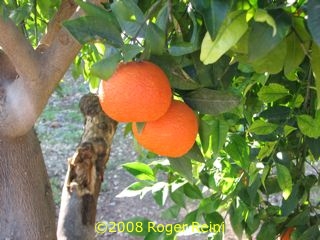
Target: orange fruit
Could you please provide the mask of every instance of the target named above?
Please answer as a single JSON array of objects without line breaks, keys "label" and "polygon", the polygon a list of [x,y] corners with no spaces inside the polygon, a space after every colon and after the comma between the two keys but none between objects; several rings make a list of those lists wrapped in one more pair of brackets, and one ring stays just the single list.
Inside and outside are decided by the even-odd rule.
[{"label": "orange fruit", "polygon": [[133,128],[133,133],[138,143],[150,151],[163,156],[174,157],[180,157],[188,152],[192,147],[195,141],[198,131],[198,123],[197,118],[192,109],[184,103],[180,101],[173,100],[166,114],[154,121],[146,122],[142,130],[139,133],[136,123],[133,123],[132,130]]},{"label": "orange fruit", "polygon": [[118,122],[143,122],[156,120],[166,113],[170,105],[172,98],[172,94],[169,81],[166,75],[159,66],[147,61],[138,62],[120,63],[111,77],[106,81],[102,81],[99,90],[99,96],[101,107],[106,114]]},{"label": "orange fruit", "polygon": [[289,240],[291,239],[291,235],[294,230],[294,228],[292,227],[290,227],[286,229],[281,235],[280,240]]}]

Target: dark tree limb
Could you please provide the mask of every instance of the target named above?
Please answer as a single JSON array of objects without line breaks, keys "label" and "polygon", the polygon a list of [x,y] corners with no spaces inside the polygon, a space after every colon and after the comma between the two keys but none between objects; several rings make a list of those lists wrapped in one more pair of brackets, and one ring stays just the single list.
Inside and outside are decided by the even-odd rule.
[{"label": "dark tree limb", "polygon": [[75,153],[68,161],[68,169],[64,185],[62,194],[60,211],[58,224],[57,235],[58,239],[63,239],[74,240],[72,239],[83,240],[94,239],[95,233],[94,229],[96,213],[97,201],[99,194],[106,164],[109,158],[110,150],[113,137],[116,129],[117,123],[105,115],[100,106],[98,97],[92,94],[88,94],[83,97],[80,102],[80,109],[85,118],[84,129],[80,144],[77,148]]}]

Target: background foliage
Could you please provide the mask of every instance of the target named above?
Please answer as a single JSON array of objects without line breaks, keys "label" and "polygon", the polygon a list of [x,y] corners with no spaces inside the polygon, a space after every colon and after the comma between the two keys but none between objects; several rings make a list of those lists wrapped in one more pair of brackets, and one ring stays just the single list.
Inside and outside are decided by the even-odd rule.
[{"label": "background foliage", "polygon": [[[164,69],[168,76],[175,95],[183,99],[198,115],[200,127],[197,142],[189,153],[178,159],[159,159],[154,154],[141,150],[140,161],[128,163],[122,166],[138,180],[124,190],[120,195],[144,195],[150,192],[161,207],[169,197],[174,204],[162,213],[165,218],[174,219],[182,208],[187,208],[189,201],[197,201],[197,208],[185,215],[183,223],[190,224],[194,221],[205,223],[222,223],[228,214],[235,233],[240,237],[245,234],[251,238],[255,232],[257,239],[274,239],[288,228],[294,228],[292,239],[319,239],[320,229],[319,169],[317,165],[320,154],[320,2],[315,0],[278,1],[274,0],[149,0],[119,0],[104,4],[102,8],[76,0],[87,15],[65,22],[64,25],[84,46],[73,67],[74,76],[84,75],[93,90],[97,88],[100,79],[107,79],[120,61],[136,61],[147,59],[156,63]],[[1,7],[2,14],[13,18],[34,45],[53,12],[59,1],[17,1],[4,1]],[[175,233],[169,236],[158,232],[135,233],[147,239],[174,239]],[[208,234],[208,239],[223,239],[223,234]],[[159,179],[159,172],[166,172],[166,182]]]}]

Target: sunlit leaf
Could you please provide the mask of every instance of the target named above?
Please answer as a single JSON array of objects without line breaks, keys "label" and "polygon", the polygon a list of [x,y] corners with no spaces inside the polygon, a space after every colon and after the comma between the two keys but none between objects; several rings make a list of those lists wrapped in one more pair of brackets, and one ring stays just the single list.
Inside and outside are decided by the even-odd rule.
[{"label": "sunlit leaf", "polygon": [[302,44],[296,33],[292,32],[287,38],[287,55],[285,59],[284,68],[284,72],[286,76],[289,76],[296,71],[303,60],[305,56],[305,53],[303,47],[302,49]]},{"label": "sunlit leaf", "polygon": [[201,46],[201,50],[200,59],[204,64],[208,64],[216,62],[217,60],[233,46],[235,45],[248,29],[248,25],[246,21],[246,14],[242,12],[233,12],[226,20],[220,29],[218,33],[216,38],[212,41],[209,33],[206,33]]},{"label": "sunlit leaf", "polygon": [[263,121],[264,120],[257,119],[259,120],[254,121],[249,128],[248,131],[255,134],[260,135],[266,135],[271,133],[275,131],[278,127],[278,125],[276,124],[271,123]]},{"label": "sunlit leaf", "polygon": [[288,95],[289,95],[289,93],[288,89],[281,85],[276,83],[272,83],[268,85],[262,87],[258,93],[259,99],[264,102],[267,103],[273,102],[282,98]]},{"label": "sunlit leaf", "polygon": [[312,118],[310,115],[306,115],[305,114],[297,116],[297,120],[298,126],[301,132],[305,135],[311,138],[316,138],[320,137],[320,133],[319,120],[317,119]]},{"label": "sunlit leaf", "polygon": [[[320,63],[320,46],[313,44],[312,48],[311,65],[315,80],[315,84],[317,92],[317,108],[319,111],[320,107],[320,67],[319,69]],[[319,7],[320,9],[320,4]],[[319,25],[320,27],[320,24]]]},{"label": "sunlit leaf", "polygon": [[243,137],[240,136],[236,134],[234,134],[230,136],[229,141],[230,141],[226,147],[225,148],[227,152],[230,156],[233,161],[238,165],[245,169],[248,169],[250,163],[249,160],[249,153],[250,151],[248,145]]},{"label": "sunlit leaf", "polygon": [[260,150],[258,155],[257,158],[262,160],[263,159],[270,156],[273,152],[277,142],[267,142]]},{"label": "sunlit leaf", "polygon": [[252,28],[250,32],[249,39],[249,60],[252,62],[262,58],[275,48],[285,37],[289,29],[289,24],[280,15],[277,20],[277,32],[275,36],[273,36],[273,28],[269,25],[265,23],[261,23],[255,22],[252,24]]},{"label": "sunlit leaf", "polygon": [[282,195],[284,199],[286,199],[290,196],[292,189],[292,180],[290,172],[288,168],[281,164],[276,164],[277,174],[277,180],[280,187],[282,191]]},{"label": "sunlit leaf", "polygon": [[137,179],[142,180],[149,180],[153,181],[156,179],[153,171],[148,165],[140,162],[130,162],[122,165],[123,168],[137,178]]},{"label": "sunlit leaf", "polygon": [[212,39],[215,39],[220,28],[227,15],[227,14],[231,7],[232,1],[228,0],[214,0],[208,1],[204,0],[198,1],[200,0],[191,0],[192,5],[195,7],[196,11],[197,11],[203,16],[205,23],[207,29]]},{"label": "sunlit leaf", "polygon": [[270,26],[272,27],[273,31],[272,37],[273,36],[275,36],[277,29],[275,21],[271,15],[269,15],[267,11],[263,9],[256,9],[254,16],[254,20],[257,22],[265,22]]},{"label": "sunlit leaf", "polygon": [[276,74],[282,71],[284,63],[286,58],[287,50],[287,45],[286,41],[283,40],[265,55],[262,57],[256,60],[252,61],[251,62],[253,68],[256,72],[261,73]]}]

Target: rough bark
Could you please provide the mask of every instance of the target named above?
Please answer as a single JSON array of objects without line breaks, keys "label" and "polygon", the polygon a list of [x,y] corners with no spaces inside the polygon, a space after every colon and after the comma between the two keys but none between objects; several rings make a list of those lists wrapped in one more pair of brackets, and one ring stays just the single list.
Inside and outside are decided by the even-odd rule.
[{"label": "rough bark", "polygon": [[35,50],[11,20],[0,16],[0,147],[0,239],[33,240],[56,239],[55,214],[51,190],[38,139],[33,130],[33,126],[47,103],[48,99],[78,53],[81,46],[66,30],[61,27],[61,21],[81,13],[76,10],[73,0],[62,0],[61,7],[50,24],[48,32],[44,37],[42,45]]},{"label": "rough bark", "polygon": [[39,240],[52,240],[56,238],[55,231],[55,207],[52,198],[52,194],[39,142],[35,134],[34,130],[30,130],[27,134],[18,138],[8,140],[0,139],[0,239],[5,239],[24,240],[28,239]]},{"label": "rough bark", "polygon": [[95,238],[95,222],[97,202],[104,173],[105,167],[109,157],[112,140],[116,129],[117,123],[105,115],[100,106],[98,97],[92,94],[88,94],[83,97],[80,102],[80,109],[85,118],[84,128],[84,132],[78,147],[75,153],[68,161],[68,169],[64,185],[62,194],[60,211],[58,224],[57,235],[59,240],[65,239],[72,240],[90,240]]}]

